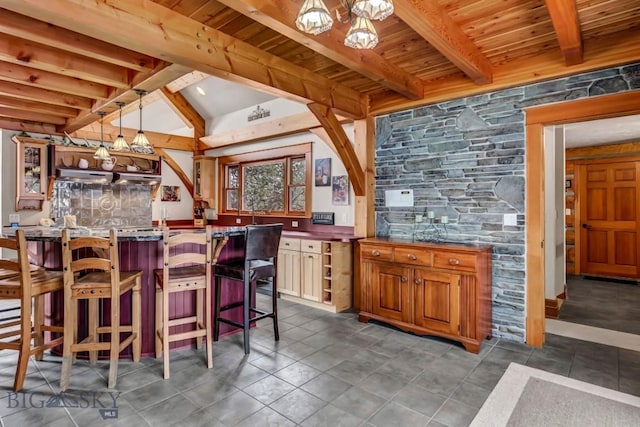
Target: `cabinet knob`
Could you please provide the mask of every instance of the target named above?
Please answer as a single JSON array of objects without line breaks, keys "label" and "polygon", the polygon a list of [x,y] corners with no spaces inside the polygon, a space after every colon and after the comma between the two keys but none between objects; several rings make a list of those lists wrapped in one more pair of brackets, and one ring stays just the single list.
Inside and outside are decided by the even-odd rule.
[{"label": "cabinet knob", "polygon": [[373,250],[371,253],[372,255],[378,257],[376,256],[380,256],[380,252],[377,250]]},{"label": "cabinet knob", "polygon": [[415,278],[414,280],[414,284],[416,285],[420,285],[421,281],[419,278]]},{"label": "cabinet knob", "polygon": [[414,254],[408,254],[407,256],[409,259],[414,261],[417,260],[417,256]]},{"label": "cabinet knob", "polygon": [[449,258],[448,262],[449,262],[450,265],[458,265],[460,264],[460,260],[455,258]]},{"label": "cabinet knob", "polygon": [[401,282],[405,283],[406,282],[408,281],[407,277],[403,276],[401,278]]}]

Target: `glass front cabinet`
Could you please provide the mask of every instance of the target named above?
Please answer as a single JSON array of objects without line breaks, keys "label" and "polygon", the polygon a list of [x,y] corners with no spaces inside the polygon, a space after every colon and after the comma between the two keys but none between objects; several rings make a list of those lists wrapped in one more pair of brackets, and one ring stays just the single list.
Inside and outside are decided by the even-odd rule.
[{"label": "glass front cabinet", "polygon": [[47,183],[46,161],[47,151],[47,141],[32,138],[14,137],[13,141],[17,144],[16,148],[17,156],[17,173],[16,180],[17,184],[16,197],[16,211],[23,210],[42,210],[43,201],[46,199]]},{"label": "glass front cabinet", "polygon": [[199,156],[194,156],[194,162],[193,166],[194,178],[193,182],[194,188],[194,201],[201,204],[206,208],[215,209],[216,205],[215,194],[215,179],[216,157]]}]

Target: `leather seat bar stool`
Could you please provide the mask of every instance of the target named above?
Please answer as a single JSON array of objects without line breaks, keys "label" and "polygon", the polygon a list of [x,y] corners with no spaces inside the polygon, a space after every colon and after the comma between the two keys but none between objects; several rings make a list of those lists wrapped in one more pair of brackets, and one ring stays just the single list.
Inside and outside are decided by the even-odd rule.
[{"label": "leather seat bar stool", "polygon": [[[169,356],[169,344],[172,342],[195,338],[197,349],[201,348],[201,342],[204,337],[206,350],[206,361],[208,369],[213,366],[212,353],[212,268],[228,238],[212,239],[211,225],[204,230],[172,231],[165,227],[163,235],[163,268],[154,270],[156,293],[156,332],[155,343],[156,359],[163,355],[163,378],[170,379]],[[196,316],[169,319],[170,309],[170,295],[184,292],[196,292]],[[172,328],[193,324],[194,329],[183,332],[171,331]]]},{"label": "leather seat bar stool", "polygon": [[35,355],[36,360],[42,360],[44,351],[55,346],[62,344],[63,336],[58,337],[45,343],[45,332],[63,333],[63,327],[45,324],[44,304],[45,294],[63,290],[63,279],[62,272],[46,270],[29,265],[27,244],[23,230],[17,229],[15,239],[0,237],[0,249],[17,252],[17,258],[9,259],[0,259],[0,300],[18,300],[20,313],[17,319],[9,319],[0,323],[0,350],[15,350],[19,352],[13,389],[17,392],[23,389],[29,359],[31,355]]},{"label": "leather seat bar stool", "polygon": [[[95,236],[71,238],[67,229],[62,229],[62,250],[64,281],[64,331],[63,354],[60,388],[64,392],[68,386],[71,369],[75,353],[89,351],[90,362],[96,362],[99,351],[108,351],[110,363],[108,383],[108,388],[115,388],[116,384],[119,354],[131,344],[133,361],[139,362],[141,354],[141,271],[120,271],[117,235],[115,230],[111,228],[108,239]],[[88,308],[88,336],[78,343],[78,304],[79,300],[87,300]],[[131,323],[126,325],[121,324],[120,296],[131,292]],[[99,312],[98,301],[110,300],[110,326],[99,326]],[[100,335],[110,333],[110,339],[102,341]],[[129,333],[125,338],[121,340],[121,333]]]},{"label": "leather seat bar stool", "polygon": [[[244,337],[244,354],[250,354],[249,332],[251,323],[270,316],[273,320],[275,341],[279,340],[277,316],[277,292],[274,285],[272,293],[272,311],[266,311],[256,308],[252,302],[252,284],[258,280],[271,279],[273,284],[276,284],[276,270],[277,256],[282,229],[282,224],[267,224],[263,225],[250,225],[246,227],[244,254],[243,259],[214,265],[215,290],[214,342],[218,340],[221,322],[243,329]],[[223,278],[239,283],[243,286],[242,300],[221,307],[221,291]],[[226,317],[222,317],[222,313],[237,307],[243,307],[241,323]]]}]

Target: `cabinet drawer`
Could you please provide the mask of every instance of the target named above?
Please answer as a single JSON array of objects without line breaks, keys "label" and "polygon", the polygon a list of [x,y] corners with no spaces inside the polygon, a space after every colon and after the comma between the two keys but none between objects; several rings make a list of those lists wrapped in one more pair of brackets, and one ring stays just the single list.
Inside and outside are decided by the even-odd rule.
[{"label": "cabinet drawer", "polygon": [[300,250],[300,246],[301,242],[300,239],[291,238],[287,238],[283,237],[280,241],[279,249],[284,249],[298,251]]},{"label": "cabinet drawer", "polygon": [[475,269],[476,263],[476,256],[468,254],[464,254],[456,253],[458,254],[448,253],[437,253],[437,251],[434,255],[434,267],[441,268],[451,269],[452,268],[471,269],[471,270]]},{"label": "cabinet drawer", "polygon": [[430,250],[414,248],[394,248],[394,261],[401,263],[418,265],[425,266],[431,266],[432,262],[432,253]]},{"label": "cabinet drawer", "polygon": [[385,246],[381,246],[362,244],[360,247],[361,258],[366,259],[372,259],[384,261],[391,261],[393,258],[393,248]]},{"label": "cabinet drawer", "polygon": [[320,254],[322,251],[322,241],[314,240],[300,240],[300,249],[302,252],[315,253]]}]

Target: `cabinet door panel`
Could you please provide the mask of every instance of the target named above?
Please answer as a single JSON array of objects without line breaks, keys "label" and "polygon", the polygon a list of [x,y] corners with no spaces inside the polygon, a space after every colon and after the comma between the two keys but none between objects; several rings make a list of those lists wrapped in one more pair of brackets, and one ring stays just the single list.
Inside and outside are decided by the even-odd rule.
[{"label": "cabinet door panel", "polygon": [[431,272],[427,270],[416,269],[414,273],[415,304],[414,321],[416,325],[442,332],[458,334],[459,318],[459,284],[460,276],[455,274]]},{"label": "cabinet door panel", "polygon": [[410,270],[406,268],[371,263],[372,273],[371,277],[372,299],[372,312],[377,315],[400,321],[406,322],[410,321],[411,310],[410,306],[411,300],[409,282],[409,278]]},{"label": "cabinet door panel", "polygon": [[302,297],[306,299],[318,302],[322,302],[322,259],[320,254],[302,252],[301,254],[302,258]]},{"label": "cabinet door panel", "polygon": [[301,292],[300,285],[301,272],[300,271],[300,253],[296,251],[281,250],[278,254],[277,266],[278,270],[277,279],[277,287],[279,292],[294,296],[300,296]]}]

